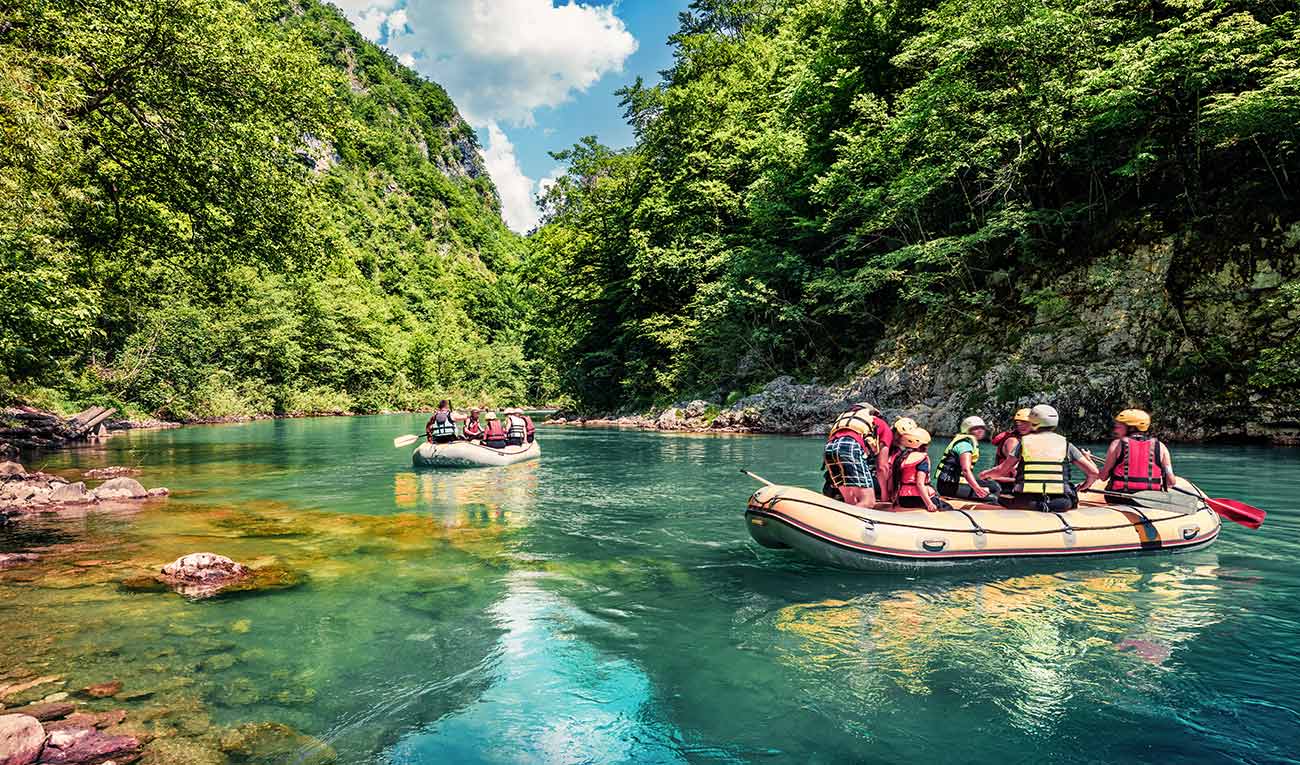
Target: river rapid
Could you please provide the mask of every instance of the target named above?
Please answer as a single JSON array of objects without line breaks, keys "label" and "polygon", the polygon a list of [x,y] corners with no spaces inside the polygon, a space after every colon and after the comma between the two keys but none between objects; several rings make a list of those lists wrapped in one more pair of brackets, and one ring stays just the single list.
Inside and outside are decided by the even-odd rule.
[{"label": "river rapid", "polygon": [[[1214,496],[1235,497],[1271,511],[1260,532],[1229,524],[1213,547],[1183,555],[1035,564],[912,576],[852,573],[817,567],[788,552],[762,549],[749,539],[742,512],[755,483],[737,473],[742,465],[778,482],[818,487],[819,439],[543,428],[541,461],[494,469],[416,472],[392,437],[423,429],[423,417],[390,416],[271,421],[122,434],[101,445],[36,457],[27,466],[65,475],[108,465],[137,466],[146,486],[167,485],[174,494],[133,509],[26,521],[0,531],[0,551],[42,550],[40,562],[0,573],[0,665],[65,676],[68,689],[118,679],[132,695],[112,701],[148,732],[214,743],[231,726],[250,721],[281,722],[331,745],[340,763],[717,762],[1284,762],[1300,757],[1300,450],[1190,445],[1175,449],[1175,468]],[[304,575],[293,589],[191,603],[172,593],[129,592],[118,583],[196,550],[216,552],[253,565],[277,563]]]}]

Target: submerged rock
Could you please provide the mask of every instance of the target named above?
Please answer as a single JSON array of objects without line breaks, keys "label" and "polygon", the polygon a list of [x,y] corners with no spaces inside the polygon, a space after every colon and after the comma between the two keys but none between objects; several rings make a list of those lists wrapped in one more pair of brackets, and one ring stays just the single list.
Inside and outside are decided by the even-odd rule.
[{"label": "submerged rock", "polygon": [[120,586],[126,590],[136,592],[153,592],[169,588],[190,599],[199,600],[216,596],[291,588],[301,584],[303,579],[299,573],[276,564],[250,568],[227,557],[211,553],[192,553],[164,566],[159,577],[133,577],[122,581]]},{"label": "submerged rock", "polygon": [[24,715],[34,718],[39,721],[44,722],[65,717],[75,711],[75,704],[60,701],[58,702],[42,702],[30,704],[20,707],[6,710],[6,713]]},{"label": "submerged rock", "polygon": [[123,687],[123,683],[119,680],[114,679],[110,681],[89,686],[83,689],[81,693],[91,698],[106,698],[114,695],[120,692]]},{"label": "submerged rock", "polygon": [[4,570],[10,568],[37,561],[40,556],[32,553],[0,553],[0,570]]},{"label": "submerged rock", "polygon": [[141,747],[139,740],[133,736],[111,735],[92,727],[86,728],[57,730],[49,734],[39,761],[51,765],[97,764],[109,761],[120,762],[129,762],[139,758]]},{"label": "submerged rock", "polygon": [[223,753],[202,743],[190,740],[177,738],[163,738],[151,742],[147,747],[143,757],[139,761],[139,765],[225,765],[230,761]]},{"label": "submerged rock", "polygon": [[88,479],[97,480],[116,478],[122,476],[136,475],[140,472],[138,469],[119,466],[112,466],[108,467],[92,469],[84,472],[83,476]]},{"label": "submerged rock", "polygon": [[226,732],[220,739],[220,748],[237,762],[266,762],[285,761],[303,765],[325,765],[336,762],[337,755],[333,748],[318,739],[306,735],[286,725],[272,722],[244,724]]}]

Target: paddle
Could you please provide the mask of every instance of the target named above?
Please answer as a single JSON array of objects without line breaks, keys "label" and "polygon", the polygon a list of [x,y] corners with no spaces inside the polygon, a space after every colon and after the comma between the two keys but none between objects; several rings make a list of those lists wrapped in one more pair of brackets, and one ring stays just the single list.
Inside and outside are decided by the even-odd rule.
[{"label": "paddle", "polygon": [[423,436],[412,434],[396,437],[393,442],[394,448],[398,448],[410,445],[420,440]]},{"label": "paddle", "polygon": [[1200,499],[1207,503],[1209,507],[1222,517],[1251,529],[1259,529],[1266,518],[1266,511],[1236,500],[1224,498],[1211,498],[1203,494],[1196,494],[1178,487],[1172,487],[1172,490]]},{"label": "paddle", "polygon": [[[1224,498],[1210,498],[1202,492],[1193,492],[1174,486],[1168,489],[1203,501],[1215,512],[1223,518],[1230,520],[1253,530],[1260,528],[1266,517],[1266,511],[1236,500]],[[1122,496],[1157,495],[1167,495],[1167,492],[1145,491]],[[1174,502],[1147,497],[1147,501],[1154,501],[1177,506],[1185,506]],[[1090,452],[1085,450],[1084,454],[1095,464],[1099,460]],[[1117,493],[1094,489],[1092,490],[1102,494],[1116,495]]]},{"label": "paddle", "polygon": [[773,482],[767,480],[741,467],[740,472],[741,473],[748,476],[762,483],[767,486],[774,486]]}]

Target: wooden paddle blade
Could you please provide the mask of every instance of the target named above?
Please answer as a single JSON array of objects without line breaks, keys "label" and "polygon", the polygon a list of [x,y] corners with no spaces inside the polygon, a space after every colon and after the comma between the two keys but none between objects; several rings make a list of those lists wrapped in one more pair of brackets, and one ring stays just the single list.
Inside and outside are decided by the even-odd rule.
[{"label": "wooden paddle blade", "polygon": [[1222,517],[1251,529],[1259,529],[1266,517],[1266,512],[1260,509],[1239,501],[1225,498],[1206,498],[1206,501],[1212,509]]},{"label": "wooden paddle blade", "polygon": [[417,442],[420,438],[420,436],[413,434],[409,434],[395,438],[393,444],[396,449],[404,446],[408,446]]}]

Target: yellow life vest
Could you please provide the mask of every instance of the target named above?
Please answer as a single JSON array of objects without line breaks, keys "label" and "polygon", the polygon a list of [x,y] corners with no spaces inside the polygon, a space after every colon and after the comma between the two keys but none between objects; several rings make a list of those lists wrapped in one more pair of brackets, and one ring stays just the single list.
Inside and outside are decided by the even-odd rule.
[{"label": "yellow life vest", "polygon": [[842,413],[830,428],[829,435],[832,436],[839,431],[848,430],[858,433],[862,438],[871,457],[880,452],[880,443],[876,431],[874,419],[870,413],[862,409]]},{"label": "yellow life vest", "polygon": [[1069,442],[1065,437],[1054,432],[1031,432],[1021,437],[1017,486],[1014,493],[1034,496],[1039,495],[1067,495],[1069,491],[1067,485],[1069,472]]}]

